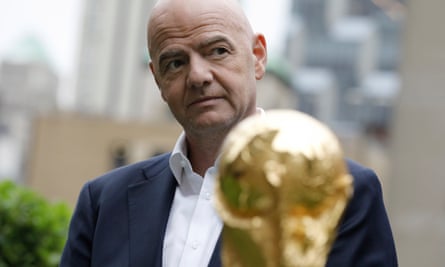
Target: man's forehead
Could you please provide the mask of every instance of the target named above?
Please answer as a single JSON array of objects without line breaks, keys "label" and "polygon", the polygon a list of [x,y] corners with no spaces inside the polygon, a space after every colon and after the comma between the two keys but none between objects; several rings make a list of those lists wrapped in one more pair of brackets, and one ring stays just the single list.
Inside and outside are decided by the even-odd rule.
[{"label": "man's forehead", "polygon": [[250,24],[240,17],[226,9],[209,9],[205,10],[197,8],[197,10],[171,9],[165,9],[157,11],[156,17],[154,14],[149,22],[148,29],[148,35],[149,41],[153,41],[157,39],[162,39],[166,37],[161,35],[174,35],[181,36],[183,33],[190,34],[201,31],[212,30],[243,32],[249,36],[251,32]]},{"label": "man's forehead", "polygon": [[188,1],[180,0],[157,0],[155,4],[155,7],[162,6],[160,5],[165,5],[170,6],[176,4],[196,5],[199,5],[205,3],[213,3],[211,2],[218,3],[223,3],[227,5],[241,6],[240,1],[238,0],[186,0]]},{"label": "man's forehead", "polygon": [[149,51],[152,57],[153,49],[159,50],[159,45],[169,38],[168,35],[172,36],[176,35],[181,36],[184,32],[192,33],[196,32],[194,28],[198,29],[206,24],[210,30],[210,25],[214,25],[217,31],[217,27],[221,27],[227,31],[231,28],[231,35],[237,32],[246,37],[253,35],[253,30],[238,1],[234,0],[160,0],[153,9],[149,19],[147,35],[148,47]]},{"label": "man's forehead", "polygon": [[235,0],[186,0],[188,1],[180,0],[159,0],[152,10],[149,20],[149,26],[151,24],[162,23],[170,17],[177,19],[199,16],[201,14],[210,13],[214,13],[215,16],[220,16],[226,18],[236,18],[241,23],[248,23],[240,4]]}]

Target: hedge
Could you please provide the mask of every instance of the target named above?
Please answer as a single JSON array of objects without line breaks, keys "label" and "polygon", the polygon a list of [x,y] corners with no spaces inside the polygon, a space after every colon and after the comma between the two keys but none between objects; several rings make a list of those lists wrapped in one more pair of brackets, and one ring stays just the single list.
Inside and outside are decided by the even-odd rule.
[{"label": "hedge", "polygon": [[61,254],[67,234],[69,221],[71,214],[71,210],[66,203],[51,203],[43,197],[30,189],[10,181],[0,182],[0,267],[49,267],[58,266]]}]

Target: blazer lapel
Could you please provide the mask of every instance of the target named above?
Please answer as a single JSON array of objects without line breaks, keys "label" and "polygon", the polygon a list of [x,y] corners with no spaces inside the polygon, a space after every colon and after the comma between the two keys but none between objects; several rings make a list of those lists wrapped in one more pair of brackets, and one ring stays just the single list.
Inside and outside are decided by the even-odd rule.
[{"label": "blazer lapel", "polygon": [[219,237],[216,245],[210,260],[208,267],[221,267],[222,263],[221,262],[220,252],[221,248],[221,240],[222,238],[220,234],[220,237]]},{"label": "blazer lapel", "polygon": [[163,240],[171,206],[176,188],[176,182],[170,169],[168,163],[167,155],[161,162],[154,163],[144,168],[143,171],[146,179],[139,183],[130,185],[128,189],[128,195],[129,217],[130,266],[134,267],[141,266],[162,266],[162,254]]}]

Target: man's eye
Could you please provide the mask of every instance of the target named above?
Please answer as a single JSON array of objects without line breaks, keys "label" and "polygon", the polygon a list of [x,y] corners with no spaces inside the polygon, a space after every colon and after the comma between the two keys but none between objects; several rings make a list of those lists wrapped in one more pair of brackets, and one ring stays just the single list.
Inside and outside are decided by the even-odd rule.
[{"label": "man's eye", "polygon": [[212,50],[213,55],[223,55],[229,52],[228,49],[227,49],[224,47],[218,47]]},{"label": "man's eye", "polygon": [[167,65],[166,64],[165,71],[174,71],[178,69],[183,65],[184,65],[184,62],[181,60],[174,60],[170,61]]}]

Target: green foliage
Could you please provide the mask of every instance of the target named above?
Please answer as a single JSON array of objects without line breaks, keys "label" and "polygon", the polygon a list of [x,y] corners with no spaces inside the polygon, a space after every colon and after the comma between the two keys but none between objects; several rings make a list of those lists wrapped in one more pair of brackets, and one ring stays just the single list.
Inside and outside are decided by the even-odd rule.
[{"label": "green foliage", "polygon": [[50,267],[58,265],[63,247],[66,239],[69,221],[71,214],[71,210],[65,203],[51,203],[30,189],[18,185],[10,181],[0,182],[0,267],[10,267],[14,266],[27,267]]}]

